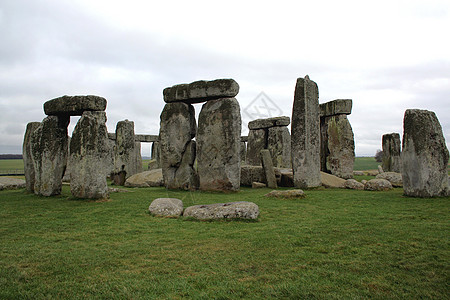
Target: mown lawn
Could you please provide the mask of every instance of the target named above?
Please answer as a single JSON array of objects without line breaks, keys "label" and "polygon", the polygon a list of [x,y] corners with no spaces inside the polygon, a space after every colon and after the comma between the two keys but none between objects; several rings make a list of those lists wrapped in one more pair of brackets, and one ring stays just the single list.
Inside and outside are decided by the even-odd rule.
[{"label": "mown lawn", "polygon": [[[225,194],[200,192],[168,191],[163,188],[129,189],[125,192],[112,194],[109,202],[95,202],[71,198],[68,187],[64,187],[63,196],[47,198],[34,196],[21,190],[0,192],[0,299],[84,298],[133,299],[139,298],[156,299],[248,299],[281,298],[300,299],[309,298],[330,299],[373,298],[378,299],[395,298],[412,299],[423,298],[448,299],[450,276],[449,264],[450,198],[422,199],[402,197],[402,188],[388,192],[376,192],[324,189],[306,191],[308,197],[296,200],[265,198],[268,189],[253,190],[245,187],[238,193]],[[209,222],[153,217],[148,214],[147,209],[152,200],[159,197],[175,197],[183,200],[185,207],[192,205],[242,200],[256,202],[261,212],[258,222],[232,221]]]}]

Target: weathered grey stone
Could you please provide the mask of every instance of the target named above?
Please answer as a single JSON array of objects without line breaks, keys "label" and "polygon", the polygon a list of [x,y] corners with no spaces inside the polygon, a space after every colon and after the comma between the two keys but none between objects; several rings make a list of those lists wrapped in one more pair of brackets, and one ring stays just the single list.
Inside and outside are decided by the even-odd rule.
[{"label": "weathered grey stone", "polygon": [[191,217],[202,220],[215,219],[257,219],[259,215],[259,208],[256,204],[251,202],[241,201],[242,202],[220,203],[213,204],[207,205],[198,205],[189,207],[184,210],[183,217]]},{"label": "weathered grey stone", "polygon": [[125,120],[123,121],[119,121],[116,126],[116,133],[114,163],[114,183],[117,185],[124,185],[125,179],[129,177],[142,171],[142,163],[137,155],[140,154],[140,149],[136,149],[136,146],[134,132],[134,121]]},{"label": "weathered grey stone", "polygon": [[382,165],[378,165],[378,173],[380,174],[384,173],[384,171],[382,167],[380,166]]},{"label": "weathered grey stone", "polygon": [[304,78],[298,78],[296,84],[293,108],[292,116],[291,135],[291,149],[294,178],[294,183],[296,187],[303,188],[317,187],[321,184],[320,169],[320,127],[319,116],[318,85],[307,76]]},{"label": "weathered grey stone", "polygon": [[257,182],[252,182],[252,188],[262,188],[266,187],[266,184],[265,183]]},{"label": "weathered grey stone", "polygon": [[19,189],[24,188],[28,188],[28,185],[26,181],[21,179],[15,178],[6,177],[2,176],[1,178],[0,176],[0,190]]},{"label": "weathered grey stone", "polygon": [[239,91],[239,86],[237,82],[232,79],[219,79],[211,81],[198,81],[187,84],[183,84],[175,85],[171,87],[165,88],[163,92],[164,100],[167,103],[176,102],[195,103],[199,103],[211,100],[214,100],[222,98],[231,98],[236,96]]},{"label": "weathered grey stone", "polygon": [[44,103],[44,110],[45,114],[50,115],[58,115],[81,116],[84,111],[104,111],[106,108],[107,102],[105,98],[97,96],[92,95],[82,96],[69,96],[65,95],[48,101]]},{"label": "weathered grey stone", "polygon": [[260,154],[261,156],[262,165],[263,167],[266,179],[267,185],[270,188],[277,188],[277,181],[275,176],[274,167],[272,161],[271,154],[270,156],[270,151],[266,149],[262,149]]},{"label": "weathered grey stone", "polygon": [[281,117],[276,117],[260,119],[255,120],[251,121],[248,123],[248,127],[250,130],[263,129],[278,126],[288,126],[290,123],[290,118],[287,116],[279,116]]},{"label": "weathered grey stone", "polygon": [[351,114],[352,108],[352,99],[337,99],[326,103],[320,104],[320,116],[323,117],[338,115],[347,115]]},{"label": "weathered grey stone", "polygon": [[109,194],[106,178],[111,161],[110,146],[106,125],[106,112],[85,111],[77,123],[70,140],[69,153],[70,177],[70,182],[71,192],[74,197],[82,198],[99,199],[108,198]]},{"label": "weathered grey stone", "polygon": [[292,169],[290,168],[274,168],[276,177],[277,177],[277,182],[278,186],[285,187],[294,187],[294,182]]},{"label": "weathered grey stone", "polygon": [[365,190],[374,191],[387,191],[392,189],[393,188],[391,184],[388,180],[384,179],[371,179],[365,183]]},{"label": "weathered grey stone", "polygon": [[268,136],[267,149],[270,151],[274,166],[281,168],[292,168],[291,157],[291,137],[288,128],[283,126],[284,127],[273,127],[268,129]]},{"label": "weathered grey stone", "polygon": [[394,172],[401,173],[401,148],[400,135],[397,133],[392,133],[390,134],[386,134],[382,136],[382,149],[383,153],[382,158],[382,167],[385,172]]},{"label": "weathered grey stone", "polygon": [[364,171],[353,171],[353,175],[356,176],[364,176],[365,175]]},{"label": "weathered grey stone", "polygon": [[244,186],[252,186],[253,181],[254,182],[261,182],[266,183],[264,171],[262,167],[263,166],[258,166],[242,165],[241,168],[241,185]]},{"label": "weathered grey stone", "polygon": [[276,190],[272,191],[264,196],[268,197],[285,198],[305,198],[306,196],[303,190],[297,189],[293,190],[281,190],[283,191]]},{"label": "weathered grey stone", "polygon": [[24,172],[26,184],[26,190],[30,192],[34,192],[35,176],[34,164],[33,163],[31,151],[31,136],[34,131],[40,126],[40,122],[31,122],[27,124],[26,130],[24,136],[23,146],[22,150],[23,156]]},{"label": "weathered grey stone", "polygon": [[195,119],[195,111],[192,105],[179,102],[175,103],[169,103],[165,105],[160,117],[160,159],[165,187],[171,189],[196,189],[198,186],[198,178],[194,168],[194,163],[196,155],[196,143],[192,140],[196,134],[197,127]]},{"label": "weathered grey stone", "polygon": [[267,138],[268,132],[264,129],[258,129],[256,130],[250,130],[248,138],[247,149],[246,161],[248,165],[252,165],[256,166],[261,165],[260,151],[266,148],[267,144]]},{"label": "weathered grey stone", "polygon": [[141,149],[141,142],[135,140],[135,151],[134,156],[136,169],[136,173],[135,174],[141,173],[143,170],[142,162]]},{"label": "weathered grey stone", "polygon": [[149,212],[153,215],[159,216],[174,217],[178,217],[182,215],[183,211],[183,203],[181,200],[174,198],[158,198],[154,200],[153,200],[149,207]]},{"label": "weathered grey stone", "polygon": [[366,180],[361,180],[361,183],[365,185],[368,181]]},{"label": "weathered grey stone", "polygon": [[200,185],[200,189],[205,190],[234,191],[239,190],[240,184],[240,151],[241,117],[239,104],[235,98],[224,98],[221,99],[209,101],[203,105],[199,117],[199,123],[197,139],[197,162]]},{"label": "weathered grey stone", "polygon": [[247,143],[248,141],[248,136],[241,136],[241,142],[243,142]]},{"label": "weathered grey stone", "polygon": [[346,116],[341,114],[329,117],[321,117],[320,121],[321,129],[321,171],[346,179],[353,178],[353,170],[355,155],[355,149],[354,136],[351,125]]},{"label": "weathered grey stone", "polygon": [[385,179],[389,181],[392,185],[394,187],[401,187],[403,186],[402,179],[402,175],[401,173],[391,172],[385,172],[378,174],[376,177],[376,179]]},{"label": "weathered grey stone", "polygon": [[344,188],[344,187],[346,180],[338,177],[331,174],[325,173],[326,172],[321,172],[321,181],[323,186],[330,188]]},{"label": "weathered grey stone", "polygon": [[364,190],[365,187],[364,184],[359,182],[354,179],[349,179],[345,181],[344,186],[346,189],[363,190]]},{"label": "weathered grey stone", "polygon": [[41,123],[31,136],[31,150],[35,173],[35,178],[34,193],[38,195],[49,196],[61,194],[62,182],[62,178],[67,164],[68,146],[68,135],[67,128],[69,121],[69,116],[47,116]]},{"label": "weathered grey stone", "polygon": [[365,175],[370,176],[376,176],[380,173],[379,172],[378,170],[366,170],[365,173]]},{"label": "weathered grey stone", "polygon": [[403,139],[403,150],[401,155],[402,167],[403,186],[405,195],[415,197],[423,197],[446,196],[450,195],[450,191],[447,168],[449,159],[449,154],[442,131],[441,126],[434,112],[425,110],[409,109],[405,112],[403,124],[404,128]]}]

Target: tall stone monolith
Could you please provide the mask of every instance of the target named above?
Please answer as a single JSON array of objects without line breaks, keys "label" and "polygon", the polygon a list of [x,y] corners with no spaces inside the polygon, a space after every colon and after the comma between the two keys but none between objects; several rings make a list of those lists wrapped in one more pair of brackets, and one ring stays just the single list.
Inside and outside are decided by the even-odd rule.
[{"label": "tall stone monolith", "polygon": [[69,155],[69,163],[71,167],[70,178],[71,176],[70,185],[72,195],[79,198],[90,198],[94,199],[101,198],[107,198],[109,195],[106,177],[108,173],[111,160],[111,150],[106,125],[106,113],[98,111],[85,111],[77,123],[70,140]]},{"label": "tall stone monolith", "polygon": [[196,124],[194,106],[181,102],[172,102],[166,104],[160,116],[160,160],[165,186],[169,189],[196,189],[198,186],[198,179],[196,171],[194,169],[194,165],[196,154],[196,144],[193,139],[196,134],[197,128]]},{"label": "tall stone monolith", "polygon": [[253,129],[249,131],[246,158],[246,162],[248,165],[252,165],[256,166],[261,165],[261,159],[260,155],[260,151],[267,148],[267,138],[268,132],[264,129]]},{"label": "tall stone monolith", "polygon": [[61,194],[62,184],[62,179],[67,165],[68,145],[68,135],[67,128],[69,121],[69,116],[58,116],[52,115],[45,118],[31,136],[31,150],[35,173],[34,193],[38,195],[49,196]]},{"label": "tall stone monolith", "polygon": [[124,185],[125,179],[135,174],[139,173],[142,169],[142,163],[138,163],[136,146],[135,142],[134,121],[124,120],[118,122],[116,126],[116,137],[114,151],[115,151],[114,168],[114,183],[117,185]]},{"label": "tall stone monolith", "polygon": [[295,186],[301,188],[306,188],[321,186],[320,164],[320,130],[318,92],[318,87],[316,83],[309,79],[309,75],[304,78],[298,78],[296,84],[293,107],[291,131],[291,152]]},{"label": "tall stone monolith", "polygon": [[224,98],[206,102],[202,107],[199,117],[199,124],[197,136],[197,161],[200,184],[200,190],[236,191],[240,189],[240,155],[241,133],[241,119],[239,103],[235,98]]},{"label": "tall stone monolith", "polygon": [[415,197],[423,197],[450,196],[450,191],[448,174],[447,167],[448,169],[449,153],[445,141],[441,126],[435,113],[431,111],[414,109],[408,109],[405,113],[403,123],[404,128],[403,137],[403,149],[401,154],[403,187],[405,195]]},{"label": "tall stone monolith", "polygon": [[382,160],[382,169],[386,172],[394,172],[401,173],[401,148],[400,135],[397,133],[391,133],[389,134],[384,134],[382,137],[382,153],[383,151]]},{"label": "tall stone monolith", "polygon": [[26,184],[26,190],[30,192],[34,192],[35,176],[35,172],[34,167],[31,150],[31,137],[33,132],[40,126],[41,122],[31,122],[27,124],[27,125],[24,137],[23,146],[22,150],[23,154],[24,172]]}]

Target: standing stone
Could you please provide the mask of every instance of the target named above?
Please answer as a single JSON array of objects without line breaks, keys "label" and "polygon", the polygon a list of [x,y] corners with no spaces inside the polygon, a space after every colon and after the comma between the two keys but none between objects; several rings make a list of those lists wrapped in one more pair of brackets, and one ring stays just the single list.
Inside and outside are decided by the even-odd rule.
[{"label": "standing stone", "polygon": [[296,187],[303,188],[316,187],[321,185],[320,164],[320,129],[319,114],[318,87],[316,83],[310,80],[308,76],[304,78],[298,78],[296,84],[293,107],[291,137],[291,149],[294,178],[294,183]]},{"label": "standing stone", "polygon": [[292,168],[291,159],[291,137],[288,128],[285,126],[276,126],[268,129],[268,139],[267,148],[270,152],[273,162],[273,166],[281,168]]},{"label": "standing stone", "polygon": [[403,150],[401,155],[403,187],[405,195],[415,197],[450,196],[450,191],[447,167],[449,159],[449,154],[442,131],[441,126],[434,112],[425,110],[409,109],[405,112],[403,124],[404,128],[403,139]]},{"label": "standing stone", "polygon": [[392,133],[390,134],[386,134],[382,136],[382,149],[383,153],[382,160],[382,167],[385,172],[394,172],[401,173],[401,160],[400,156],[401,154],[400,135],[397,133]]},{"label": "standing stone", "polygon": [[138,160],[136,157],[137,153],[135,141],[134,126],[134,121],[125,120],[123,121],[119,121],[116,126],[115,154],[114,169],[114,183],[118,185],[124,185],[125,179],[135,174],[139,173],[142,169],[142,164],[137,162]]},{"label": "standing stone", "polygon": [[333,116],[321,118],[321,133],[322,137],[321,142],[321,158],[322,164],[321,169],[326,172],[341,178],[348,179],[353,178],[353,171],[355,156],[354,133],[346,115],[341,114]]},{"label": "standing stone", "polygon": [[241,165],[245,164],[246,162],[246,153],[247,149],[246,142],[241,141],[240,154]]},{"label": "standing stone", "polygon": [[49,196],[61,194],[62,180],[67,164],[68,146],[68,136],[67,127],[69,123],[69,116],[49,116],[45,118],[37,129],[31,134],[31,150],[35,173],[34,193],[38,195]]},{"label": "standing stone", "polygon": [[26,184],[26,190],[30,192],[34,192],[35,176],[35,171],[33,162],[32,158],[31,147],[31,137],[33,132],[40,126],[41,122],[31,122],[27,124],[27,125],[23,143],[23,154],[24,172]]},{"label": "standing stone", "polygon": [[71,175],[71,192],[74,197],[95,199],[100,198],[106,198],[109,196],[106,178],[111,161],[110,152],[110,145],[106,125],[106,112],[85,111],[79,120],[74,130],[70,141],[69,154],[69,163],[71,167],[70,177]]},{"label": "standing stone", "polygon": [[198,178],[194,169],[194,165],[196,154],[196,143],[192,140],[196,134],[196,126],[194,106],[180,102],[166,103],[160,117],[160,154],[161,164],[165,187],[169,189],[196,189],[198,185]]},{"label": "standing stone", "polygon": [[135,141],[135,153],[134,155],[136,167],[136,172],[135,174],[141,173],[143,170],[142,160],[141,151],[141,142],[137,141]]},{"label": "standing stone", "polygon": [[235,98],[225,98],[206,102],[202,107],[199,117],[199,125],[197,139],[197,160],[200,183],[200,189],[205,190],[234,191],[239,190],[240,184],[240,165],[241,119],[239,103]]},{"label": "standing stone", "polygon": [[268,149],[264,149],[262,150],[261,151],[261,159],[263,167],[265,174],[267,185],[267,187],[272,188],[277,188],[277,183],[271,156],[270,152]]},{"label": "standing stone", "polygon": [[254,129],[249,131],[247,147],[246,161],[248,165],[256,166],[261,165],[260,151],[267,147],[267,133],[265,129]]}]

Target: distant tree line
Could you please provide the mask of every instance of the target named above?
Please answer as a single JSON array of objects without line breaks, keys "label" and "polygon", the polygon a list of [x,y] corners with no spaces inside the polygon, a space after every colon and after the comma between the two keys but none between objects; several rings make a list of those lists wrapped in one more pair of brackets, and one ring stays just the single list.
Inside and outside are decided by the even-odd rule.
[{"label": "distant tree line", "polygon": [[23,155],[21,154],[0,154],[0,160],[9,159],[23,159]]}]

